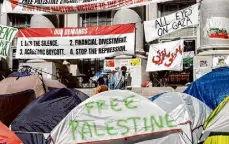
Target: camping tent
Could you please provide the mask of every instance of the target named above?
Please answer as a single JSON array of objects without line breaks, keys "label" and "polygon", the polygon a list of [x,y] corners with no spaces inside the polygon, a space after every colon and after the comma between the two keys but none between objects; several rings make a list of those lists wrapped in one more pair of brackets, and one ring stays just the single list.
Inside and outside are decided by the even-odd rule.
[{"label": "camping tent", "polygon": [[159,94],[152,96],[154,97],[149,98],[150,101],[153,101],[159,97],[163,94],[165,93],[161,93]]},{"label": "camping tent", "polygon": [[171,144],[169,143],[183,144],[185,143],[181,137],[180,129],[176,123],[164,111],[155,104],[151,102],[147,99],[137,94],[130,91],[112,90],[110,91],[102,92],[88,99],[76,107],[54,128],[50,134],[51,139],[53,144],[66,144],[85,143],[104,144],[108,143],[117,144],[123,143],[127,144],[140,143],[144,144],[148,143],[153,144]]},{"label": "camping tent", "polygon": [[0,144],[23,144],[19,138],[7,127],[1,122],[0,123]]},{"label": "camping tent", "polygon": [[0,95],[0,121],[2,121],[5,125],[9,126],[10,124],[18,115],[25,107],[35,99],[35,94],[33,90],[26,90],[21,92],[10,94]]},{"label": "camping tent", "polygon": [[[20,136],[23,136],[23,143],[28,144],[24,141],[36,141],[31,137],[43,137],[39,134],[42,133],[50,133],[53,128],[75,107],[80,103],[82,102],[81,98],[85,99],[86,95],[82,93],[78,92],[78,96],[76,93],[77,91],[65,88],[61,88],[63,89],[53,89],[48,92],[35,100],[23,110],[17,118],[12,122],[11,127],[12,131],[17,131],[17,135],[21,138]],[[30,132],[36,133],[34,135],[30,134]],[[42,144],[40,143],[35,143],[33,142],[33,144]],[[83,96],[79,96],[80,93]],[[27,134],[27,139],[26,137]]]},{"label": "camping tent", "polygon": [[202,127],[201,127],[204,123],[204,122],[211,113],[212,110],[207,106],[203,103],[197,99],[189,95],[177,92],[172,92],[168,93],[165,93],[161,95],[152,102],[156,104],[166,112],[179,124],[180,124],[182,129],[184,133],[184,137],[189,144],[194,144],[198,143],[198,141],[201,135],[202,131]]},{"label": "camping tent", "polygon": [[220,144],[228,144],[229,138],[229,110],[228,112],[229,106],[229,97],[227,97],[224,101],[219,104],[218,106],[212,113],[205,122],[204,125],[203,139],[209,135],[211,132],[211,136],[207,138],[207,140],[203,143],[206,144],[213,144],[211,143]]},{"label": "camping tent", "polygon": [[203,76],[191,84],[184,92],[195,97],[203,102],[208,105],[211,109],[215,109],[229,94],[229,82],[228,84],[229,78],[229,68],[218,68],[220,69],[216,69],[209,73]]},{"label": "camping tent", "polygon": [[30,73],[24,72],[16,72],[14,73],[13,73],[8,77],[4,79],[0,82],[0,88],[1,86],[0,93],[1,94],[10,94],[20,92],[22,91],[31,89],[35,91],[36,97],[43,95],[46,91],[48,87],[57,88],[65,88],[66,86],[55,80],[47,79],[41,79],[41,77],[37,75],[31,75]]}]

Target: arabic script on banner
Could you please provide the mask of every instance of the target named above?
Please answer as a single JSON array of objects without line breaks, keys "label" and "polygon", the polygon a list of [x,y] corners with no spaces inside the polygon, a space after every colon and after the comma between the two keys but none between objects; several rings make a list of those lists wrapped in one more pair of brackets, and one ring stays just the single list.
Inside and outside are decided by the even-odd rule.
[{"label": "arabic script on banner", "polygon": [[170,42],[161,44],[153,45],[150,48],[147,65],[147,71],[155,71],[168,70],[181,71],[183,68],[183,40],[179,40],[179,41]]},{"label": "arabic script on banner", "polygon": [[51,13],[55,14],[76,13],[83,13],[94,12],[110,10],[122,8],[134,7],[139,6],[145,5],[151,3],[158,3],[162,2],[171,1],[172,0],[105,0],[101,1],[93,0],[4,0],[3,5],[3,12],[11,13],[15,13],[36,14],[51,14]]},{"label": "arabic script on banner", "polygon": [[196,4],[192,6],[176,12],[167,16],[163,17],[150,21],[145,21],[144,24],[145,37],[147,42],[149,42],[159,38],[168,34],[179,30],[186,27],[193,25],[197,25],[198,23],[198,4]]},{"label": "arabic script on banner", "polygon": [[0,56],[7,57],[8,55],[10,46],[12,41],[17,33],[18,30],[15,28],[6,26],[0,25]]}]

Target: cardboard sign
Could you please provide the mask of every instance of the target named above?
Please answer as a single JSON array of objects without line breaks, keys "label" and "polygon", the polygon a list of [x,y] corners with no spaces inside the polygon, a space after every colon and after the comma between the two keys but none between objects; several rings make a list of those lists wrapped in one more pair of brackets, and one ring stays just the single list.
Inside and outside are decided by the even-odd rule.
[{"label": "cardboard sign", "polygon": [[66,143],[70,144],[81,143],[88,143],[108,141],[116,140],[126,138],[148,135],[156,133],[160,133],[171,131],[176,131],[180,129],[174,120],[160,108],[158,106],[142,96],[129,91],[114,90],[116,91],[109,91],[98,94],[88,99],[79,105],[70,112],[54,129],[50,134],[53,143]]},{"label": "cardboard sign", "polygon": [[168,34],[179,30],[186,27],[199,24],[198,23],[198,8],[199,4],[196,4],[192,6],[184,9],[177,12],[164,17],[159,18],[154,20],[144,22],[144,26],[145,36],[146,42],[149,42],[159,38]]},{"label": "cardboard sign", "polygon": [[56,14],[77,13],[84,13],[95,12],[111,10],[123,8],[136,7],[146,5],[152,3],[159,3],[163,2],[172,1],[173,0],[104,0],[100,1],[94,0],[4,0],[3,3],[3,12],[10,13],[31,14]]},{"label": "cardboard sign", "polygon": [[10,46],[12,41],[17,33],[18,30],[15,28],[6,26],[0,25],[0,56],[4,57],[4,58],[8,56]]},{"label": "cardboard sign", "polygon": [[127,55],[134,55],[135,39],[135,24],[126,24],[124,25],[102,26],[95,27],[73,28],[37,28],[23,29],[19,30],[17,48],[16,58],[23,59],[70,59],[93,58],[100,58],[109,57],[126,54]]},{"label": "cardboard sign", "polygon": [[183,50],[184,44],[183,40],[178,40],[180,41],[174,41],[160,44],[152,45],[151,44],[148,57],[147,68],[146,72],[156,71],[169,70],[178,71],[182,71],[183,69]]}]

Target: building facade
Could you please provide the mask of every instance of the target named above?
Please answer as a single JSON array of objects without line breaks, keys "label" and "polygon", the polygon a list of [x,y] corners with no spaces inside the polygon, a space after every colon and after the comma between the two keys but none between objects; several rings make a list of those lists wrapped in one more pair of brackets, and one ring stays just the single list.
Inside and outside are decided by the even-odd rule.
[{"label": "building facade", "polygon": [[[53,27],[59,27],[59,28],[68,27],[83,27],[92,26],[109,25],[116,24],[115,19],[119,10],[113,10],[95,13],[75,14],[56,15],[50,16],[43,16],[47,19],[53,24]],[[174,0],[174,1],[163,3],[149,4],[149,5],[131,8],[141,19],[139,23],[146,21],[155,19],[159,17],[165,16],[187,7],[196,3],[196,0]],[[189,27],[173,33],[167,35],[155,41],[154,43],[160,43],[172,41],[175,39],[185,39],[185,51],[195,51],[198,44],[198,31],[196,26],[192,26],[194,27]],[[1,13],[1,24],[19,28],[39,27],[39,22],[36,22],[37,18],[33,19],[34,15],[18,14],[9,14]],[[89,75],[88,78],[94,75],[96,71],[101,71],[103,68],[103,59],[83,59],[81,60],[71,60],[70,63],[77,63],[81,74],[85,74]],[[18,69],[19,62],[20,63],[26,62],[26,60],[19,60],[15,58],[15,53],[17,48],[16,45],[17,39],[16,37],[12,44],[12,47],[8,61],[10,68],[14,69]],[[142,32],[142,38],[140,47],[136,51],[136,57],[141,57],[139,58],[147,59],[147,53],[149,49],[149,44],[145,42],[144,37],[143,30]],[[52,27],[48,24],[44,22],[40,21],[40,27]],[[89,72],[88,69],[92,69]]]}]

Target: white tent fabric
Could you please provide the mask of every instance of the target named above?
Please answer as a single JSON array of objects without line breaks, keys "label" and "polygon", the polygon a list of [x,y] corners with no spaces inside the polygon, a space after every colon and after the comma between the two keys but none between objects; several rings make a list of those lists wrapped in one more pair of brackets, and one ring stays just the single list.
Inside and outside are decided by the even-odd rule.
[{"label": "white tent fabric", "polygon": [[204,132],[204,133],[209,132],[227,132],[228,134],[229,130],[229,110],[228,112],[229,108],[229,102],[227,102],[224,106],[219,112],[212,120],[209,124],[208,122],[208,124]]},{"label": "white tent fabric", "polygon": [[197,99],[187,94],[176,92],[169,92],[171,93],[167,93],[163,94],[152,102],[156,104],[172,117],[180,126],[182,129],[184,133],[184,140],[188,143],[193,144],[197,144],[200,137],[203,129],[202,126],[209,115],[211,114],[212,110],[206,105]]},{"label": "white tent fabric", "polygon": [[88,99],[73,109],[54,129],[50,134],[52,140],[51,144],[64,144],[87,143],[93,142],[93,144],[104,144],[109,143],[116,144],[128,144],[139,143],[143,142],[154,144],[169,144],[173,143],[180,144],[186,144],[181,137],[180,128],[175,121],[171,119],[168,114],[155,104],[150,101],[142,96],[132,92],[128,91],[115,90],[113,91],[107,91],[96,95]]}]

